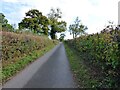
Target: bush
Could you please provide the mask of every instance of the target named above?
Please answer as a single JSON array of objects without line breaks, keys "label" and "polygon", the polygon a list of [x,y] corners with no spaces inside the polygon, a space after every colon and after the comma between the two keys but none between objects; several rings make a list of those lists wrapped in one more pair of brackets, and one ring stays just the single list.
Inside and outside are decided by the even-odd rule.
[{"label": "bush", "polygon": [[0,35],[1,37],[2,35],[2,39],[1,38],[0,40],[2,40],[2,56],[1,54],[2,64],[2,79],[4,83],[7,79],[15,74],[20,70],[30,63],[34,61],[34,60],[38,58],[53,47],[55,45],[59,42],[54,40],[54,41],[49,39],[49,38],[45,36],[41,36],[30,34],[26,34],[24,33],[18,34],[11,32],[4,32],[6,31],[2,32],[1,30]]},{"label": "bush", "polygon": [[118,87],[120,84],[120,30],[118,29],[113,30],[113,29],[106,32],[107,31],[100,31],[102,32],[98,34],[98,33],[85,36],[82,36],[76,39],[67,41],[67,44],[71,45],[73,47],[78,51],[79,51],[80,55],[82,52],[82,55],[85,54],[88,60],[87,61],[87,62],[91,62],[91,64],[96,65],[100,67],[102,71],[99,71],[103,73],[104,73],[105,77],[104,80],[101,81],[99,85],[99,87]]}]

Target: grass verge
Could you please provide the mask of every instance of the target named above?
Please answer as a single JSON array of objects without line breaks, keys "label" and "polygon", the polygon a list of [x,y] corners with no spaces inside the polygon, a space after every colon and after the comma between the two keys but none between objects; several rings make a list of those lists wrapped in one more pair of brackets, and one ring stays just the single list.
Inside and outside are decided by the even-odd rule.
[{"label": "grass verge", "polygon": [[18,59],[17,61],[16,59],[16,62],[7,66],[7,67],[2,68],[2,82],[3,84],[7,81],[13,76],[17,74],[17,73],[23,69],[28,65],[34,61],[38,58],[43,55],[54,47],[56,45],[49,45],[49,46],[40,50],[37,50],[30,53],[30,54]]},{"label": "grass verge", "polygon": [[77,51],[73,49],[68,45],[66,44],[68,43],[64,43],[67,54],[71,68],[73,72],[75,79],[75,80],[77,83],[79,88],[94,88],[99,85],[97,85],[98,83],[97,79],[93,79],[95,78],[91,75],[92,71],[90,74],[89,66],[88,68],[84,63],[84,61],[80,58],[82,58],[77,52]]}]

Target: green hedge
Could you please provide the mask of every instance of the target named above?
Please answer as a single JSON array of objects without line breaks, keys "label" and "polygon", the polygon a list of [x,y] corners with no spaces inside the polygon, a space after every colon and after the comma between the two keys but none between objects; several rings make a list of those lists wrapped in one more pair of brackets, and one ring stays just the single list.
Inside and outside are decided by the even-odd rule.
[{"label": "green hedge", "polygon": [[85,54],[88,60],[87,61],[94,65],[96,65],[100,67],[102,71],[99,72],[102,72],[105,76],[104,81],[103,79],[99,85],[101,87],[118,87],[120,84],[120,30],[112,30],[108,32],[102,32],[100,33],[83,36],[80,37],[76,39],[67,41],[67,44],[71,45],[73,47],[78,51],[79,51],[79,53],[83,55],[84,54]]}]

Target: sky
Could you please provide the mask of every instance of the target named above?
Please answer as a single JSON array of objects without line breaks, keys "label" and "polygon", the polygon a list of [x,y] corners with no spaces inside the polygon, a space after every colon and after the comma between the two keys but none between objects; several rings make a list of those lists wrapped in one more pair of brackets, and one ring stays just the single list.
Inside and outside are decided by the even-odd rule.
[{"label": "sky", "polygon": [[[118,23],[118,3],[120,0],[0,0],[0,7],[3,7],[0,10],[0,12],[4,13],[4,14],[8,20],[10,24],[18,24],[25,16],[25,14],[28,10],[33,9],[38,9],[41,13],[42,11],[43,15],[47,15],[50,11],[51,8],[60,8],[62,12],[62,20],[66,21],[67,22],[67,26],[68,28],[70,24],[74,23],[76,17],[78,16],[81,21],[81,23],[87,26],[88,28],[88,30],[86,32],[90,34],[94,33],[99,32],[107,25],[108,25],[108,21],[113,21],[115,25],[116,24]],[[73,37],[68,33],[70,32],[65,32],[66,36],[65,38],[67,39],[71,39]],[[59,38],[59,33],[58,36]]]}]

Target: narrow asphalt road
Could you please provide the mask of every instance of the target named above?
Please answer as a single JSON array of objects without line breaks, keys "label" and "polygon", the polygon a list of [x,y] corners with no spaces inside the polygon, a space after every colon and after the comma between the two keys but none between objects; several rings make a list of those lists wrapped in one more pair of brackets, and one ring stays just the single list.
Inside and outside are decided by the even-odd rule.
[{"label": "narrow asphalt road", "polygon": [[56,47],[46,54],[40,58],[30,65],[25,69],[9,81],[2,87],[5,88],[74,88],[75,86],[75,82],[74,82],[72,74],[70,68],[67,56],[66,55],[65,49],[63,44],[61,42],[60,44],[56,46]]}]

